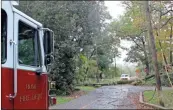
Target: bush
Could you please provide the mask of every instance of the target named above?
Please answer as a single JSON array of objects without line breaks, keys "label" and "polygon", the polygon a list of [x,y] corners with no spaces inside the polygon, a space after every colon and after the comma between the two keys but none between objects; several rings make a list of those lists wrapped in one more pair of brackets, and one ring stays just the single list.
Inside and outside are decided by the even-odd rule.
[{"label": "bush", "polygon": [[[168,78],[166,74],[165,74],[161,76],[162,86],[166,86],[170,87],[171,86]],[[173,74],[169,74],[172,84],[173,84]]]}]

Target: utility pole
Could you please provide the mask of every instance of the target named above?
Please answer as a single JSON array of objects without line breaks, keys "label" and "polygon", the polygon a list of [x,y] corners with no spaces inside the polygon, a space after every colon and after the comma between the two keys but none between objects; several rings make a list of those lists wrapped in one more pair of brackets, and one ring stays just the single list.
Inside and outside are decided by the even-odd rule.
[{"label": "utility pole", "polygon": [[164,104],[161,99],[160,95],[161,89],[162,91],[161,85],[160,74],[158,68],[157,51],[156,53],[155,41],[153,33],[153,30],[151,20],[152,19],[151,16],[149,5],[149,1],[143,1],[145,2],[146,16],[147,26],[149,34],[150,40],[150,44],[152,51],[152,58],[154,65],[155,72],[156,82],[156,86],[158,95],[159,103],[161,106],[164,106]]}]

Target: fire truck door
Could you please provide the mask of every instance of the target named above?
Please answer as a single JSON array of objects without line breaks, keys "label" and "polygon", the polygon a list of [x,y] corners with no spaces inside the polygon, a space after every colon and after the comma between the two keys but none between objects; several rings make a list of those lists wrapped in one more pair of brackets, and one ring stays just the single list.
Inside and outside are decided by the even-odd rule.
[{"label": "fire truck door", "polygon": [[12,15],[9,9],[8,11],[8,7],[4,7],[4,4],[1,9],[1,84],[1,99],[2,109],[12,109],[13,107],[13,100],[9,97],[13,95],[13,63],[13,47],[14,46],[10,45],[9,40],[13,39],[13,25],[10,24],[13,24],[13,13]]},{"label": "fire truck door", "polygon": [[14,26],[15,26],[14,30],[15,42],[17,42],[16,51],[14,51],[16,58],[15,62],[14,62],[17,66],[17,75],[16,79],[14,76],[14,80],[17,80],[17,84],[18,85],[14,86],[14,91],[17,90],[16,93],[17,94],[15,98],[14,99],[14,109],[46,109],[47,107],[47,94],[48,96],[47,89],[47,75],[45,74],[38,75],[37,72],[42,66],[42,62],[43,60],[41,52],[42,49],[40,43],[40,38],[38,29],[38,25],[37,25],[32,21],[16,13],[14,15],[15,20],[14,21]]}]

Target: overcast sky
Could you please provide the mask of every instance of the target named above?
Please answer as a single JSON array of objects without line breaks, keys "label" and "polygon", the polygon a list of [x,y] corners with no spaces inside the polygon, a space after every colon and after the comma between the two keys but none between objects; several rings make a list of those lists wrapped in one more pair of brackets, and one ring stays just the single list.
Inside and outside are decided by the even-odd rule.
[{"label": "overcast sky", "polygon": [[[108,8],[108,10],[110,14],[113,18],[117,18],[121,15],[123,15],[123,14],[125,10],[125,9],[121,3],[121,1],[105,1],[105,4]],[[134,64],[126,62],[123,61],[126,56],[127,52],[127,51],[120,49],[119,50],[121,53],[121,58],[117,58],[116,61],[117,65],[127,65],[125,66],[129,65],[127,66],[133,66]],[[125,47],[130,47],[132,44],[132,42],[126,41],[121,41],[121,45]]]},{"label": "overcast sky", "polygon": [[121,1],[105,1],[105,4],[108,8],[109,13],[110,13],[113,18],[117,18],[120,14],[121,16],[125,10],[121,3]]}]

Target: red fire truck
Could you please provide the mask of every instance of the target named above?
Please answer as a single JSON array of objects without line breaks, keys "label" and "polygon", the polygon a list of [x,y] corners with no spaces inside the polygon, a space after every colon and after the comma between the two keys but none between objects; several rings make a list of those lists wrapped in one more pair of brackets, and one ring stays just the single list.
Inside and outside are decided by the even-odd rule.
[{"label": "red fire truck", "polygon": [[47,28],[43,28],[43,25],[15,8],[14,5],[19,2],[6,1],[2,1],[1,16],[1,97],[2,105],[1,109],[49,109],[49,99],[48,75],[48,71],[53,60],[53,48],[54,44],[53,37],[53,31]]}]

